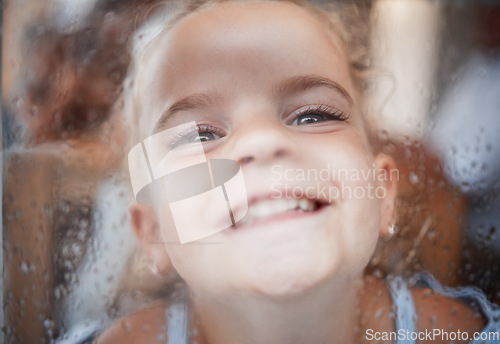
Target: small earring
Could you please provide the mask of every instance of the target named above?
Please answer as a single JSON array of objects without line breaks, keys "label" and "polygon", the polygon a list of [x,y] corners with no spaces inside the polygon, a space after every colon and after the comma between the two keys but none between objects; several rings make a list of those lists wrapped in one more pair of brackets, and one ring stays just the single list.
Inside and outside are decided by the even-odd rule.
[{"label": "small earring", "polygon": [[389,226],[388,224],[388,231],[390,236],[392,237],[395,233],[395,226],[394,224],[390,224]]},{"label": "small earring", "polygon": [[395,235],[396,231],[396,227],[394,223],[388,225],[388,234],[385,240],[389,240]]}]

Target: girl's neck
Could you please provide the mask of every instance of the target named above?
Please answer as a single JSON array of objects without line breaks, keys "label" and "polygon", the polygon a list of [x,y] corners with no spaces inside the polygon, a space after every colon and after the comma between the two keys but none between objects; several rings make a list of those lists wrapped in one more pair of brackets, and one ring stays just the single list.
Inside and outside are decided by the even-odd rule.
[{"label": "girl's neck", "polygon": [[295,343],[327,344],[334,343],[353,344],[358,342],[360,330],[359,325],[359,312],[357,291],[362,285],[361,279],[341,285],[325,284],[299,296],[278,298],[249,295],[224,295],[220,297],[193,297],[204,344],[217,344],[224,343],[249,344],[266,343],[270,344]]}]

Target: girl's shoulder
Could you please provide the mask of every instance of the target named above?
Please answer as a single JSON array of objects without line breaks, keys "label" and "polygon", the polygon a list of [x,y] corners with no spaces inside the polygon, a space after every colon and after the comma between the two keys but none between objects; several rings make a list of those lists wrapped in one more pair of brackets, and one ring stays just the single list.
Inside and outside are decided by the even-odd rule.
[{"label": "girl's shoulder", "polygon": [[167,300],[163,300],[146,305],[128,315],[111,322],[104,322],[98,321],[88,324],[82,324],[75,326],[55,341],[55,344],[90,344],[97,343],[101,344],[112,343],[119,343],[123,344],[134,343],[167,343],[167,330],[170,320],[184,318],[183,311]]},{"label": "girl's shoulder", "polygon": [[[460,329],[465,329],[469,334],[467,343],[500,343],[500,307],[496,304],[488,301],[483,292],[478,288],[469,286],[452,288],[443,286],[429,273],[420,273],[415,275],[407,281],[408,285],[417,292],[415,303],[419,302],[427,307],[436,307],[441,306],[441,311],[437,312],[441,319],[438,325],[440,330],[452,332],[447,328]],[[430,326],[434,320],[428,316],[421,316],[425,322],[424,325]],[[430,292],[434,296],[435,300],[425,302],[425,299]],[[484,334],[476,340],[473,339],[475,334],[479,336],[480,332]]]},{"label": "girl's shoulder", "polygon": [[167,315],[167,311],[170,305],[166,302],[160,302],[145,307],[127,316],[117,320],[96,336],[94,343],[104,344],[111,343],[120,343],[124,344],[133,343],[166,343],[168,339],[166,337]]},{"label": "girl's shoulder", "polygon": [[[488,302],[482,292],[473,287],[457,288],[448,288],[441,286],[430,274],[422,273],[416,275],[409,279],[405,279],[399,276],[390,276],[385,281],[368,275],[365,279],[365,286],[362,293],[362,324],[364,328],[371,331],[370,333],[402,333],[407,334],[423,332],[427,333],[439,330],[451,333],[466,332],[468,340],[461,341],[469,344],[475,333],[482,332],[499,331],[500,325],[498,321],[499,312],[498,307]],[[436,336],[432,343],[449,343],[446,337]]]},{"label": "girl's shoulder", "polygon": [[57,341],[56,344],[90,344],[94,343],[103,344],[111,343],[130,344],[164,343],[187,344],[190,338],[200,344],[204,343],[198,321],[188,301],[183,298],[177,298],[173,300],[169,298],[149,304],[128,315],[113,321],[109,324],[94,328],[93,332],[87,331],[78,335],[66,336],[66,341],[61,342]]}]

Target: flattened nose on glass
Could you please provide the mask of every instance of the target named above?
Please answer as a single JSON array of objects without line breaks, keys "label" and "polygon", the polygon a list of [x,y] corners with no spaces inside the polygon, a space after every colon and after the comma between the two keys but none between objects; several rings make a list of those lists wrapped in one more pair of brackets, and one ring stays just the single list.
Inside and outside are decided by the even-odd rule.
[{"label": "flattened nose on glass", "polygon": [[291,140],[287,134],[286,129],[275,123],[266,122],[256,125],[246,126],[242,125],[240,129],[233,135],[231,149],[229,156],[243,166],[252,163],[259,164],[269,163],[275,161],[275,159],[285,157],[289,152],[291,148]]}]

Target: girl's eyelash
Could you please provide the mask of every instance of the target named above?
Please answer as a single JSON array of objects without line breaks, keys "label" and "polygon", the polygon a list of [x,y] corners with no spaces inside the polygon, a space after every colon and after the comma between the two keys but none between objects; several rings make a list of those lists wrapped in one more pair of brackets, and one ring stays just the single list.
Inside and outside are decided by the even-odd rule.
[{"label": "girl's eyelash", "polygon": [[[319,114],[327,116],[334,120],[342,121],[346,121],[350,116],[346,113],[340,110],[331,108],[331,107],[324,105],[316,105],[302,109],[292,116],[292,122],[296,120],[300,116],[310,114]],[[177,134],[171,139],[167,143],[167,148],[170,150],[176,148],[182,140],[187,138],[191,134],[203,132],[209,132],[217,135],[221,137],[226,134],[220,129],[216,127],[209,125],[201,124],[188,128],[181,132]]]},{"label": "girl's eyelash", "polygon": [[324,105],[314,105],[316,106],[311,106],[300,110],[298,113],[294,114],[292,119],[293,121],[300,116],[308,114],[318,114],[325,115],[332,118],[332,119],[340,121],[344,121],[348,120],[350,116],[346,113],[340,110],[331,108],[331,107]]},{"label": "girl's eyelash", "polygon": [[181,141],[187,137],[191,134],[203,132],[208,132],[216,134],[220,136],[224,136],[224,132],[218,128],[208,125],[198,125],[191,127],[175,135],[167,144],[168,149],[173,149],[177,147]]}]

